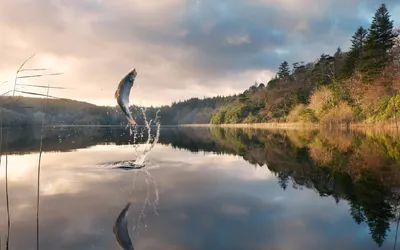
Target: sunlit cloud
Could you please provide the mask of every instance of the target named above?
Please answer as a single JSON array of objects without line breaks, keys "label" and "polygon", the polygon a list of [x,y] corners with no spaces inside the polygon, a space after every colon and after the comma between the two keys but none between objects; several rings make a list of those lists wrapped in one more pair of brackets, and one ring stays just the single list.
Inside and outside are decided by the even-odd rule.
[{"label": "sunlit cloud", "polygon": [[[63,86],[67,90],[52,90],[52,95],[107,105],[116,105],[113,95],[120,78],[133,68],[137,68],[139,74],[132,90],[132,103],[155,106],[193,97],[236,94],[245,90],[256,81],[266,83],[275,73],[279,64],[286,59],[289,63],[313,60],[323,53],[334,53],[338,45],[347,49],[351,35],[360,24],[367,27],[379,3],[373,0],[340,1],[326,0],[322,1],[272,0],[236,0],[225,2],[206,0],[164,0],[155,2],[135,0],[112,1],[88,0],[81,1],[18,0],[0,2],[0,28],[2,35],[0,42],[0,81],[10,80],[1,90],[12,88],[15,69],[30,55],[38,53],[28,66],[50,68],[55,72],[63,72],[62,76],[31,80],[37,82]],[[388,0],[387,5],[397,26],[400,22],[396,19],[400,3],[395,0]]]}]

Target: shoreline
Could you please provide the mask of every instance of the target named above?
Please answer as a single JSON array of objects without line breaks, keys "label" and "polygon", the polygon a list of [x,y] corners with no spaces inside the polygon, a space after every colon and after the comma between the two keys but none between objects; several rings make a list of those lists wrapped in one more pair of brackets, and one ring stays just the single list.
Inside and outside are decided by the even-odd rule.
[{"label": "shoreline", "polygon": [[[355,123],[348,126],[343,124],[331,126],[331,127],[313,123],[252,123],[250,124],[189,124],[165,125],[161,124],[161,128],[191,127],[211,127],[234,128],[264,129],[280,129],[303,130],[305,129],[310,130],[317,130],[319,129],[330,130],[391,130],[395,132],[397,131],[396,124],[394,123],[371,124]],[[57,128],[80,127],[97,127],[101,128],[112,127],[119,127],[124,128],[128,125],[65,125],[61,124],[57,125],[52,125],[48,124],[43,126],[46,128]],[[23,126],[0,126],[4,128],[29,127],[41,127],[41,125],[27,125]],[[138,127],[145,127],[145,125],[138,125]],[[150,127],[155,127],[157,126],[152,124]],[[400,135],[400,123],[398,128]]]},{"label": "shoreline", "polygon": [[[371,130],[392,130],[397,131],[396,123],[367,124],[361,123],[355,123],[348,126],[344,124],[331,126],[324,126],[320,124],[306,123],[252,123],[250,124],[183,124],[177,125],[183,127],[215,127],[238,128],[245,128],[268,129],[317,129],[340,130],[366,130],[364,129]],[[398,128],[400,132],[400,123]]]}]

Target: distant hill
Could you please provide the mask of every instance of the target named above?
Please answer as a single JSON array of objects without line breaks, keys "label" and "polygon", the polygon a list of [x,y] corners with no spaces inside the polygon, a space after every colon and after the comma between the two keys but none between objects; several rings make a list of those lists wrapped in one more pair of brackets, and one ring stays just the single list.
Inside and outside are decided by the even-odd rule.
[{"label": "distant hill", "polygon": [[[43,118],[46,112],[46,124],[51,125],[116,125],[127,124],[127,120],[118,106],[113,107],[103,106],[99,106],[85,102],[78,101],[67,99],[50,99],[40,98],[36,98],[17,96],[0,96],[0,109],[3,126],[15,126],[38,125],[42,124]],[[146,115],[149,120],[155,118],[157,110],[161,110],[161,122],[165,125],[171,125],[197,123],[209,123],[212,115],[220,106],[232,101],[233,97],[219,97],[208,98],[202,99],[194,98],[184,101],[174,103],[170,106],[154,107],[146,108]],[[145,124],[142,112],[139,107],[130,107],[136,121],[140,124]]]},{"label": "distant hill", "polygon": [[82,125],[94,125],[117,124],[122,121],[115,108],[97,106],[89,103],[65,99],[47,99],[47,103],[45,98],[34,98],[17,96],[13,97],[7,96],[2,96],[0,99],[0,109],[3,121],[3,125],[38,125],[42,123],[43,117],[46,111],[46,124],[59,125],[64,124],[73,125],[71,124]]}]

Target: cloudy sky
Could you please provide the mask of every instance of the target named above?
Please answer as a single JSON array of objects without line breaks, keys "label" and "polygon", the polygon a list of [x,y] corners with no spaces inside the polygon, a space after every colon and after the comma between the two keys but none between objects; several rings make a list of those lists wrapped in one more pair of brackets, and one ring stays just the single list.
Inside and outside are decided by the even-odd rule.
[{"label": "cloudy sky", "polygon": [[[25,59],[36,52],[35,57],[27,64],[27,68],[49,68],[53,72],[63,72],[62,76],[42,78],[36,81],[26,80],[20,83],[39,83],[67,87],[67,90],[54,90],[49,94],[104,105],[115,105],[114,93],[119,80],[134,67],[139,73],[131,95],[131,103],[143,105],[161,105],[188,98],[231,94],[241,92],[256,81],[267,82],[275,72],[279,64],[284,60],[291,62],[313,60],[323,53],[333,53],[338,46],[347,49],[350,37],[358,26],[362,25],[367,29],[374,12],[382,2],[375,0],[223,0],[159,0],[155,1],[137,0],[12,0],[0,0],[0,82],[9,81],[1,86],[2,93],[12,88],[14,72]],[[400,26],[400,19],[395,19],[400,13],[400,0],[387,0],[386,3],[396,25]]]}]

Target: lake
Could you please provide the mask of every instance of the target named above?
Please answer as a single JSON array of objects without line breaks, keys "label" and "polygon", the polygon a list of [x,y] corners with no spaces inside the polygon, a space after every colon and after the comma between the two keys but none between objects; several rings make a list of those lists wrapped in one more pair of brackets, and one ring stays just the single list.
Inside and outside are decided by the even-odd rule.
[{"label": "lake", "polygon": [[[1,218],[0,223],[1,249],[39,249],[43,250],[66,249],[120,249],[113,230],[117,217],[128,202],[133,202],[127,214],[128,228],[135,250],[161,249],[165,250],[202,249],[208,250],[271,249],[394,249],[395,245],[400,208],[400,140],[394,133],[297,130],[266,130],[195,127],[162,128],[159,140],[147,157],[143,169],[122,168],[123,162],[135,159],[144,150],[145,134],[135,145],[128,129],[120,127],[51,127],[44,130],[42,141],[40,128],[15,128],[2,130],[0,189],[1,194],[0,207]],[[38,171],[41,142],[42,146],[39,182]]]}]

